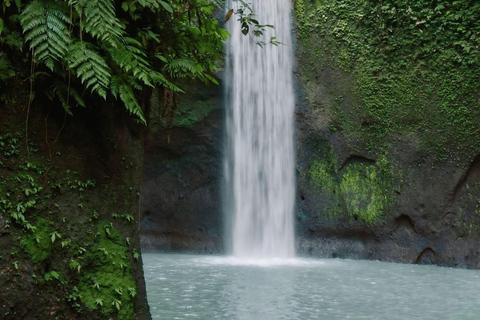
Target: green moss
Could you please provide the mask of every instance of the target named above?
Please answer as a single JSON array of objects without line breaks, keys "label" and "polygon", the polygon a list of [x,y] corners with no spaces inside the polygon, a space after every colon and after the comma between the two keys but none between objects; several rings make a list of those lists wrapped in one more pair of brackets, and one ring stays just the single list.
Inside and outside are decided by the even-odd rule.
[{"label": "green moss", "polygon": [[21,238],[20,242],[23,247],[30,257],[33,262],[38,263],[43,261],[50,257],[52,253],[53,247],[52,235],[54,231],[51,225],[52,223],[45,219],[39,218],[35,224],[31,232],[30,232]]},{"label": "green moss", "polygon": [[[88,309],[95,310],[99,310],[105,315],[118,314],[118,319],[123,319],[128,320],[133,319],[133,298],[136,294],[136,285],[132,275],[130,264],[130,260],[126,243],[122,238],[120,232],[114,229],[112,224],[103,221],[99,223],[97,232],[94,236],[95,238],[95,244],[86,252],[78,258],[79,264],[82,265],[82,273],[78,288],[78,292],[81,300]],[[72,269],[78,269],[78,263],[74,263]]]},{"label": "green moss", "polygon": [[[128,248],[130,240],[124,240],[119,232],[113,228],[113,224],[102,220],[98,221],[99,217],[108,217],[113,214],[106,212],[99,213],[94,200],[96,184],[95,180],[82,177],[78,172],[71,170],[58,171],[51,169],[45,174],[49,162],[32,153],[25,162],[19,160],[18,141],[13,133],[0,136],[0,172],[0,214],[7,218],[6,224],[14,238],[20,242],[12,244],[11,257],[15,266],[29,264],[34,271],[29,281],[42,285],[42,289],[54,292],[57,299],[66,298],[74,309],[81,314],[87,309],[96,310],[109,319],[134,319],[134,307],[133,300],[136,294],[136,284],[133,275],[134,252]],[[134,217],[129,214],[120,215],[123,224],[130,223]]]},{"label": "green moss", "polygon": [[377,176],[377,171],[375,167],[355,164],[346,168],[345,172],[342,174],[339,188],[340,192],[344,199],[346,204],[346,208],[349,214],[354,217],[358,216],[363,221],[367,223],[375,222],[384,212],[387,196],[382,188],[383,186],[380,179]]},{"label": "green moss", "polygon": [[339,168],[332,166],[332,158],[313,162],[309,170],[309,177],[317,189],[323,196],[324,202],[328,216],[336,216],[343,213],[354,219],[367,224],[372,224],[378,222],[381,218],[391,207],[394,201],[394,187],[393,170],[385,156],[380,156],[375,165],[359,162],[349,164],[340,171]]},{"label": "green moss", "polygon": [[[419,139],[421,147],[437,156],[438,160],[444,161],[448,159],[456,161],[460,158],[471,158],[480,152],[480,136],[477,132],[480,113],[479,89],[480,71],[480,3],[472,6],[465,2],[438,1],[434,7],[426,0],[412,2],[401,0],[392,1],[388,3],[371,1],[349,0],[335,0],[315,1],[295,0],[295,7],[299,44],[300,65],[303,82],[313,110],[321,104],[331,124],[346,135],[364,142],[368,150],[375,154],[388,150],[393,137],[401,135],[415,135]],[[337,74],[328,74],[319,81],[317,76],[328,68],[338,70]],[[321,103],[313,99],[320,86],[324,86]],[[347,79],[347,95],[345,95],[345,84],[335,76]]]},{"label": "green moss", "polygon": [[204,119],[214,110],[219,109],[219,106],[211,102],[207,101],[198,101],[193,104],[186,102],[181,102],[175,113],[173,124],[174,126],[190,128]]},{"label": "green moss", "polygon": [[310,168],[310,178],[314,181],[316,185],[321,186],[322,189],[333,194],[335,191],[337,186],[337,182],[334,175],[336,173],[329,164],[323,161],[315,161]]},{"label": "green moss", "polygon": [[453,203],[452,209],[456,217],[455,222],[455,227],[459,229],[464,235],[469,236],[480,231],[480,203],[478,200],[478,194],[480,194],[480,182],[468,183],[462,186],[455,195],[455,200]]}]

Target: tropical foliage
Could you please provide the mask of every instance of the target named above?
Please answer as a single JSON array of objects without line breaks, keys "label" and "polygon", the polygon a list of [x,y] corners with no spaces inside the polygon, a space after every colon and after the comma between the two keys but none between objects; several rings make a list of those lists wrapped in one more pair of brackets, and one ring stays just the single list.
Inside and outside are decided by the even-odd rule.
[{"label": "tropical foliage", "polygon": [[[42,83],[42,88],[37,92],[44,92],[49,99],[59,101],[67,113],[71,114],[73,106],[85,106],[85,99],[89,94],[106,99],[120,99],[128,111],[142,123],[147,123],[138,97],[144,88],[162,86],[174,92],[181,92],[179,78],[193,78],[205,82],[217,83],[213,75],[223,54],[223,43],[229,34],[212,15],[220,4],[210,0],[129,0],[125,1],[103,0],[94,1],[84,0],[3,0],[0,16],[0,85],[6,86],[8,79],[18,77],[32,82],[30,100],[35,96],[35,83]],[[266,28],[256,21],[248,4],[240,1],[235,11],[255,35]]]}]

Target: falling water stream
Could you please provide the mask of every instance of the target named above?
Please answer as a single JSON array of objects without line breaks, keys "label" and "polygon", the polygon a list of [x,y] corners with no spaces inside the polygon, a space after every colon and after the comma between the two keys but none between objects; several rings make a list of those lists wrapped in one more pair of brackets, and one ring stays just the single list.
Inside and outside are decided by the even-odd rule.
[{"label": "falling water stream", "polygon": [[[268,28],[262,37],[255,37],[251,30],[246,36],[241,33],[241,25],[234,17],[228,24],[231,36],[227,51],[226,93],[228,109],[226,122],[227,142],[225,164],[227,196],[226,211],[232,218],[231,224],[232,246],[233,255],[237,257],[262,258],[285,258],[294,256],[293,210],[295,189],[293,132],[294,100],[292,81],[292,47],[290,23],[290,0],[264,0],[252,2],[252,7],[257,19],[260,23],[274,25],[276,30]],[[268,42],[274,34],[282,44],[277,46],[270,44],[259,46],[258,41]],[[235,8],[240,2],[229,0],[229,7]]]}]

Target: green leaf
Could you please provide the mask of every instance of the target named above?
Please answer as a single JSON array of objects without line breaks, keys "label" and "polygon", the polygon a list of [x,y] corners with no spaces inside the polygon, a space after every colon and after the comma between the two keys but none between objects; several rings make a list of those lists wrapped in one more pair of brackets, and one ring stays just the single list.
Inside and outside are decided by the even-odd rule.
[{"label": "green leaf", "polygon": [[220,35],[224,41],[225,40],[228,39],[228,38],[230,34],[228,31],[222,28],[218,28],[217,30]]},{"label": "green leaf", "polygon": [[[95,38],[113,47],[121,47],[121,39],[125,32],[125,27],[116,14],[114,0],[97,0],[95,1],[79,1],[78,5],[74,7],[80,15],[84,14],[84,19],[83,24],[84,30]],[[124,8],[123,3],[122,4],[122,8]]]},{"label": "green leaf", "polygon": [[93,92],[106,99],[107,92],[111,79],[111,70],[106,62],[95,50],[90,48],[90,45],[84,41],[82,42],[77,42],[70,47],[70,53],[68,57],[68,67],[76,72],[76,76]]},{"label": "green leaf", "polygon": [[249,31],[249,27],[247,23],[245,22],[243,22],[241,28],[241,32],[245,35],[247,35]]},{"label": "green leaf", "polygon": [[173,10],[171,6],[167,3],[161,0],[159,0],[159,2],[166,11],[168,11],[168,12],[173,14]]},{"label": "green leaf", "polygon": [[51,241],[53,244],[56,239],[57,238],[61,239],[60,238],[62,237],[61,234],[56,231],[55,231],[50,234],[51,236]]},{"label": "green leaf", "polygon": [[25,7],[20,16],[20,20],[25,36],[25,41],[30,43],[30,49],[33,49],[35,59],[44,64],[53,71],[54,67],[55,61],[62,61],[65,57],[68,51],[68,47],[71,42],[71,37],[68,25],[70,22],[70,18],[66,8],[59,5],[53,2],[48,2],[34,1]]},{"label": "green leaf", "polygon": [[141,107],[136,99],[132,87],[124,83],[122,83],[119,88],[119,94],[120,98],[124,103],[127,110],[138,118],[142,124],[146,124],[146,121],[144,116]]}]

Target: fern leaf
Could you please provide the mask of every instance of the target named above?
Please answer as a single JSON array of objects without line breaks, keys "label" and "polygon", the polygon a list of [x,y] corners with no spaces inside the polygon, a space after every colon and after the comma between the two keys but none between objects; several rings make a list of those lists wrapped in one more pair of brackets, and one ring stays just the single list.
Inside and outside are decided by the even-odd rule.
[{"label": "fern leaf", "polygon": [[84,101],[81,97],[79,93],[74,88],[70,87],[65,83],[61,81],[56,80],[52,86],[51,85],[51,90],[53,94],[49,97],[52,101],[54,97],[57,97],[61,103],[65,111],[70,115],[72,115],[70,104],[70,99],[68,99],[68,96],[74,99],[77,105],[84,107],[86,106]]},{"label": "fern leaf", "polygon": [[117,17],[114,2],[114,0],[99,0],[95,1],[87,0],[69,0],[68,3],[74,7],[79,16],[83,18],[83,27],[85,31],[95,38],[105,42],[110,46],[117,48],[121,46],[121,39],[125,32],[125,26]]},{"label": "fern leaf", "polygon": [[171,82],[167,80],[163,74],[157,71],[152,70],[150,73],[150,77],[151,77],[155,84],[159,84],[164,86],[175,92],[183,93],[184,92],[182,89],[175,85]]},{"label": "fern leaf", "polygon": [[9,31],[5,36],[3,41],[11,48],[16,50],[23,51],[24,41],[23,37],[22,36],[19,32],[9,30]]},{"label": "fern leaf", "polygon": [[0,51],[0,80],[4,81],[14,76],[14,72],[11,66],[11,64],[6,54],[5,53]]},{"label": "fern leaf", "polygon": [[109,87],[111,78],[111,71],[106,62],[96,51],[89,48],[89,44],[85,42],[75,42],[70,48],[70,54],[68,58],[68,66],[70,69],[75,71],[77,77],[93,92],[95,92],[105,99],[107,94],[107,88]]},{"label": "fern leaf", "polygon": [[204,81],[207,82],[207,80],[208,80],[215,84],[215,85],[219,85],[219,82],[212,76],[206,73],[203,74],[206,80]]},{"label": "fern leaf", "polygon": [[153,87],[153,82],[150,76],[150,72],[152,68],[148,60],[145,52],[138,41],[132,38],[127,37],[123,39],[124,45],[119,48],[112,48],[109,51],[111,57],[119,66],[123,71],[132,75],[139,80],[140,80],[146,85]]},{"label": "fern leaf", "polygon": [[160,0],[139,0],[138,2],[142,7],[146,7],[152,9],[150,10],[154,11],[158,10],[162,5],[163,9],[164,9],[171,14],[173,13],[173,9],[170,4],[164,1]]},{"label": "fern leaf", "polygon": [[140,105],[135,97],[133,89],[130,85],[125,83],[123,79],[118,76],[112,80],[111,92],[115,97],[119,96],[126,108],[132,115],[136,116],[139,122],[143,124],[147,124],[142,110]]},{"label": "fern leaf", "polygon": [[68,26],[71,22],[65,7],[53,2],[33,1],[25,7],[20,16],[20,20],[25,36],[25,41],[30,42],[30,49],[33,49],[35,54],[34,57],[38,62],[43,63],[53,71],[55,61],[62,61],[66,55],[71,42],[71,38]]},{"label": "fern leaf", "polygon": [[200,71],[196,61],[184,58],[180,58],[178,59],[174,59],[169,61],[165,66],[165,70],[169,73],[171,77],[178,78],[178,77],[182,78],[189,74],[196,74],[204,70],[203,69]]}]

